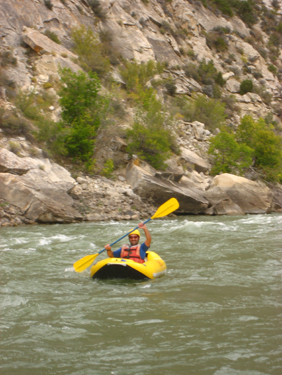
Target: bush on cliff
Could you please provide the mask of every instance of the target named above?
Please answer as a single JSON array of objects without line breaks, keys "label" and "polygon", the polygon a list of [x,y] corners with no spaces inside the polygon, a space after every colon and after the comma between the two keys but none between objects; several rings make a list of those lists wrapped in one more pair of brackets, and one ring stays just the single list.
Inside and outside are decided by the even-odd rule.
[{"label": "bush on cliff", "polygon": [[241,121],[237,129],[236,133],[232,134],[225,130],[223,130],[211,140],[209,152],[213,157],[213,166],[212,173],[217,174],[221,172],[229,172],[237,174],[243,174],[246,169],[252,166],[268,181],[282,181],[282,141],[281,137],[275,134],[270,126],[261,117],[257,122],[250,116],[244,116]]},{"label": "bush on cliff", "polygon": [[105,76],[109,72],[110,68],[110,63],[109,59],[105,56],[102,44],[98,41],[90,28],[86,29],[84,25],[73,29],[71,34],[74,44],[73,50],[79,57],[79,61],[78,61],[85,71],[89,71],[96,72],[100,78]]},{"label": "bush on cliff", "polygon": [[69,68],[60,70],[62,87],[59,93],[60,97],[60,104],[62,108],[62,126],[66,133],[64,140],[64,145],[68,155],[86,162],[92,157],[94,144],[98,129],[100,125],[104,102],[99,95],[100,83],[97,75],[90,72],[87,74],[83,72],[73,73]]},{"label": "bush on cliff", "polygon": [[253,149],[252,149],[244,144],[239,144],[235,139],[234,134],[229,132],[225,129],[222,129],[220,133],[211,139],[209,150],[209,154],[213,155],[213,166],[210,174],[216,175],[220,173],[227,173],[242,174],[246,168],[250,167],[252,163]]},{"label": "bush on cliff", "polygon": [[171,132],[172,120],[165,112],[159,110],[160,103],[156,100],[149,105],[148,104],[147,110],[142,107],[139,110],[135,115],[133,128],[127,131],[128,145],[127,151],[131,154],[137,154],[139,158],[145,160],[157,169],[165,169],[166,165],[165,162],[170,156],[172,151],[178,152],[175,139]]},{"label": "bush on cliff", "polygon": [[120,72],[122,77],[126,84],[126,88],[130,91],[136,92],[140,86],[141,87],[144,88],[147,82],[157,74],[161,74],[164,69],[164,64],[158,63],[153,62],[155,61],[150,60],[146,63],[139,63],[135,61],[131,62],[125,62],[123,67]]}]

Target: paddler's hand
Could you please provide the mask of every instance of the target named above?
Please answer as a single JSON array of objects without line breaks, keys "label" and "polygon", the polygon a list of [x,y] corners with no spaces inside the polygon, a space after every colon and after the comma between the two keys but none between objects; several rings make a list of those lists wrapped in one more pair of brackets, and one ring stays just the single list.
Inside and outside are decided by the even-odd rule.
[{"label": "paddler's hand", "polygon": [[138,227],[142,229],[145,229],[146,227],[146,225],[142,222],[138,224]]},{"label": "paddler's hand", "polygon": [[145,243],[147,247],[149,247],[151,243],[151,236],[149,231],[145,224],[142,222],[143,223],[139,223],[138,226],[141,229],[143,229],[146,237],[146,239]]},{"label": "paddler's hand", "polygon": [[107,252],[108,257],[113,257],[113,252],[111,251],[111,247],[108,243],[104,248],[108,251]]}]

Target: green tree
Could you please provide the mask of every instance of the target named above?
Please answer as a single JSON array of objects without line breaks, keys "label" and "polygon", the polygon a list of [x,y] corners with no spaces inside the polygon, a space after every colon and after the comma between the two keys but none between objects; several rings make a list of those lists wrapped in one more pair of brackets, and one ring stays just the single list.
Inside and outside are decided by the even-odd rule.
[{"label": "green tree", "polygon": [[79,159],[83,161],[87,161],[91,158],[96,137],[101,121],[101,115],[103,108],[103,101],[99,95],[100,83],[97,75],[90,72],[87,74],[83,72],[73,73],[69,68],[60,70],[62,87],[59,93],[60,97],[60,104],[62,108],[62,119],[63,127],[68,130],[65,139],[65,145],[68,155]]},{"label": "green tree", "polygon": [[[244,116],[239,125],[237,131],[237,138],[239,142],[244,142],[254,150],[254,166],[263,172],[267,180],[277,180],[279,174],[282,170],[282,148],[281,137],[275,134],[269,125],[261,117],[257,122],[250,116]],[[276,173],[276,179],[274,177]]]},{"label": "green tree", "polygon": [[244,143],[239,144],[236,140],[234,134],[230,133],[227,130],[223,129],[220,133],[211,139],[209,150],[209,154],[213,155],[213,165],[211,173],[215,175],[221,173],[229,173],[242,174],[242,172],[252,164],[252,160],[253,150]]}]

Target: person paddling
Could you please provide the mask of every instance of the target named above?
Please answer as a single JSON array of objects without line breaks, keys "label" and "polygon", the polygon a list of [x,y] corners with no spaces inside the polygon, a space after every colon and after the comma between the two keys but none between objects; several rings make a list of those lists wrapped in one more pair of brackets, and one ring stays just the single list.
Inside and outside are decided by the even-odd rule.
[{"label": "person paddling", "polygon": [[128,235],[129,239],[130,245],[124,245],[117,250],[113,252],[110,245],[108,244],[104,247],[107,251],[107,256],[112,257],[130,259],[139,263],[143,263],[146,256],[146,252],[149,248],[151,243],[151,236],[149,231],[145,224],[141,223],[138,224],[138,228],[143,229],[146,237],[146,241],[141,244],[138,244],[140,239],[140,233],[138,229],[133,231]]}]

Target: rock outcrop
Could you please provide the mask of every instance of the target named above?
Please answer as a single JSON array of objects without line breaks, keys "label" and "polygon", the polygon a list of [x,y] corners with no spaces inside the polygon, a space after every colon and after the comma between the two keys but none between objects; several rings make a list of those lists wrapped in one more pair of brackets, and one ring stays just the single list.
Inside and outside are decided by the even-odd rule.
[{"label": "rock outcrop", "polygon": [[[57,222],[64,223],[78,221],[82,221],[82,216],[73,207],[73,199],[69,196],[68,191],[72,189],[76,183],[67,170],[55,163],[51,163],[48,159],[33,159],[28,157],[20,158],[14,154],[2,148],[0,148],[0,178],[0,199],[6,204],[12,204],[17,212],[18,221],[33,223],[31,222],[52,223]],[[5,214],[0,222],[5,225]]]},{"label": "rock outcrop", "polygon": [[226,174],[219,175],[215,177],[206,193],[206,198],[211,202],[212,206],[207,213],[212,214],[258,214],[271,212],[273,196],[271,190],[266,185],[261,182],[255,182],[245,178],[225,173]]}]

